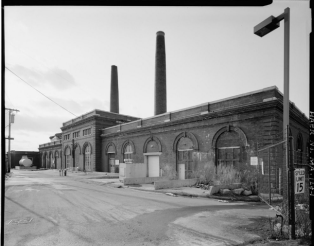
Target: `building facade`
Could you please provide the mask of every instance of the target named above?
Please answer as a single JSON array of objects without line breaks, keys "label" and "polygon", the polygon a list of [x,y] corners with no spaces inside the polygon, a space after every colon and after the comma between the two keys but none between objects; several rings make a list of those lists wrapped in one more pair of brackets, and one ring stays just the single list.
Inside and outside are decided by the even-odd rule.
[{"label": "building facade", "polygon": [[66,168],[72,169],[74,167],[78,168],[78,170],[95,171],[105,171],[101,162],[101,140],[100,133],[102,129],[119,124],[139,119],[137,118],[96,109],[81,116],[64,123],[61,128],[62,132],[57,134],[51,138],[51,142],[39,145],[39,149],[41,161],[41,168],[63,169]]},{"label": "building facade", "polygon": [[[206,170],[219,165],[231,165],[241,172],[251,167],[251,157],[258,157],[257,150],[281,141],[283,137],[283,97],[276,86],[233,97],[155,116],[107,128],[102,130],[102,160],[103,170],[109,170],[112,163],[146,163],[148,177],[165,176],[174,176],[180,179],[190,178],[198,176]],[[306,163],[306,158],[309,141],[308,119],[294,104],[290,102],[290,134],[293,138],[294,149],[298,151],[302,161]],[[276,168],[284,168],[278,164]]]}]

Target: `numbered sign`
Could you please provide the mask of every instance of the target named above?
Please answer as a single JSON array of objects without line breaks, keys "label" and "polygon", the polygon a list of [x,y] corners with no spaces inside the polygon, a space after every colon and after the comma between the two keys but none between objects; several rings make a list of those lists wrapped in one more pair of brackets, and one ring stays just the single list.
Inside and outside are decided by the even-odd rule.
[{"label": "numbered sign", "polygon": [[305,187],[305,169],[301,168],[303,169],[295,169],[295,194],[299,194],[304,193]]}]

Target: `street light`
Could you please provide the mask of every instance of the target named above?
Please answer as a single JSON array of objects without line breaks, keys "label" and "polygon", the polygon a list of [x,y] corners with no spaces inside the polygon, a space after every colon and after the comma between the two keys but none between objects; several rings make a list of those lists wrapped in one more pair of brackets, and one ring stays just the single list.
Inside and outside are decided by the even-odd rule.
[{"label": "street light", "polygon": [[289,164],[289,101],[289,61],[290,31],[290,8],[286,8],[282,14],[277,17],[271,16],[266,19],[254,27],[254,34],[262,37],[266,35],[279,27],[279,22],[284,19],[284,80],[283,113],[283,137],[286,138],[286,151],[285,155],[286,161],[285,165],[288,172],[289,167],[289,173],[287,172],[286,173],[288,178],[290,176],[290,180],[288,179],[287,185],[288,189],[288,201],[290,206],[289,213],[289,223],[291,226],[291,238],[295,240],[295,222],[294,199],[294,170],[293,163]]},{"label": "street light", "polygon": [[[283,119],[283,129],[288,129],[289,123],[289,48],[290,24],[290,8],[286,8],[282,14],[277,17],[271,16],[266,19],[254,27],[254,33],[258,36],[262,37],[266,35],[279,27],[279,22],[284,19],[284,101],[283,106],[284,110]],[[284,138],[285,136],[285,130],[284,132]]]}]

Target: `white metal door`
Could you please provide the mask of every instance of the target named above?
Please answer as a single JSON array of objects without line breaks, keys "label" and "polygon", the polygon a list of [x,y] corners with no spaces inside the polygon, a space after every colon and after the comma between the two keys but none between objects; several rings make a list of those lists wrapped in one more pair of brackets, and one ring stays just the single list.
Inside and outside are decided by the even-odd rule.
[{"label": "white metal door", "polygon": [[159,156],[148,156],[148,176],[151,177],[159,177],[159,168],[160,170],[159,163]]},{"label": "white metal door", "polygon": [[185,180],[185,164],[178,164],[179,172],[178,176],[179,174],[179,180]]}]

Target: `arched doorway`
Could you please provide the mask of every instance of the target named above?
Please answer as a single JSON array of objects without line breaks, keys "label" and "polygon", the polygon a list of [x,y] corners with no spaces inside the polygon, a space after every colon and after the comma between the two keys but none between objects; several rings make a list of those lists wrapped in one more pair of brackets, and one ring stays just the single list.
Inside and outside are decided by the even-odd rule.
[{"label": "arched doorway", "polygon": [[179,180],[183,180],[192,176],[192,171],[194,170],[193,163],[192,155],[193,151],[193,143],[190,138],[186,137],[182,137],[179,141],[177,147],[177,164],[178,176]]},{"label": "arched doorway", "polygon": [[90,145],[88,145],[85,147],[84,154],[84,170],[87,171],[91,171],[91,149]]},{"label": "arched doorway", "polygon": [[109,162],[107,162],[109,166],[109,169],[111,173],[114,173],[118,172],[118,165],[117,167],[115,163],[116,155],[116,149],[114,144],[113,143],[109,143],[109,144],[106,149],[107,149],[106,152],[108,158],[107,161]]},{"label": "arched doorway", "polygon": [[46,158],[46,168],[49,169],[50,167],[50,153],[47,153]]},{"label": "arched doorway", "polygon": [[148,177],[157,177],[162,176],[162,174],[160,166],[160,156],[162,153],[160,140],[156,137],[155,136],[151,136],[145,141],[143,150],[145,158],[145,162],[147,165],[148,173],[147,171]]},{"label": "arched doorway", "polygon": [[54,169],[55,167],[55,162],[54,157],[52,152],[51,151],[49,160],[50,164],[50,169]]},{"label": "arched doorway", "polygon": [[61,168],[60,164],[59,153],[57,150],[55,153],[55,169],[60,169]]},{"label": "arched doorway", "polygon": [[71,158],[72,160],[71,155],[71,151],[70,147],[67,147],[65,151],[65,168],[71,168]]},{"label": "arched doorway", "polygon": [[198,150],[198,142],[194,134],[187,132],[183,132],[177,136],[174,142],[174,151],[176,151],[176,168],[179,180],[188,179],[193,177],[194,172],[197,168],[195,165],[193,158],[193,154],[195,150]]},{"label": "arched doorway", "polygon": [[44,152],[42,156],[42,168],[46,168],[46,160],[47,156],[46,158],[47,155],[48,154]]},{"label": "arched doorway", "polygon": [[81,160],[81,148],[79,144],[77,142],[74,147],[75,163],[75,167],[79,167],[80,170],[83,170],[83,162]]}]

